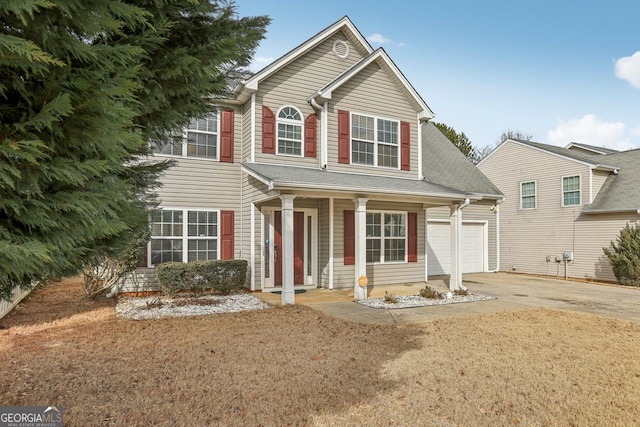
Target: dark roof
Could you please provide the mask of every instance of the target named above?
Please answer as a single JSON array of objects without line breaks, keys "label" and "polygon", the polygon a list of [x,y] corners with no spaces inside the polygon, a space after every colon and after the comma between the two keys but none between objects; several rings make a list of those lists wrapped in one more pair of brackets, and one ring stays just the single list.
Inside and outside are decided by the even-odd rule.
[{"label": "dark roof", "polygon": [[422,125],[422,157],[423,173],[426,181],[444,186],[460,192],[503,198],[503,194],[478,168],[461,153],[459,149],[446,138],[434,124],[429,122]]},{"label": "dark roof", "polygon": [[602,155],[601,158],[608,163],[615,164],[619,170],[618,174],[610,174],[594,200],[590,205],[585,206],[584,212],[589,213],[596,213],[636,211],[640,208],[640,149],[636,149],[612,154]]},{"label": "dark roof", "polygon": [[570,150],[566,148],[553,145],[545,144],[536,142],[517,139],[512,139],[510,140],[535,148],[542,150],[568,158],[596,166],[599,164],[600,155],[588,155],[574,150]]},{"label": "dark roof", "polygon": [[245,171],[267,182],[275,189],[295,188],[333,191],[371,193],[427,197],[438,197],[460,199],[467,198],[469,194],[451,189],[440,185],[422,180],[328,171],[320,169],[270,164],[245,162],[241,165]]},{"label": "dark roof", "polygon": [[619,150],[612,149],[604,147],[600,147],[582,143],[575,142],[571,142],[566,148],[571,150],[572,147],[582,148],[582,149],[595,152],[594,154],[598,153],[601,154],[609,154],[618,153]]}]

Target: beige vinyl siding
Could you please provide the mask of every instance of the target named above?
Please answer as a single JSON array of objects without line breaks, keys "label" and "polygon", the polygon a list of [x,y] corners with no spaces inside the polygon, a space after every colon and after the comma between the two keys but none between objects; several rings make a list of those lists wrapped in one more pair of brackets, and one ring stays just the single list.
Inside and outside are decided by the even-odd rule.
[{"label": "beige vinyl siding", "polygon": [[[602,247],[615,237],[616,231],[623,227],[626,219],[603,220],[604,216],[588,216],[581,214],[584,204],[588,203],[590,167],[586,165],[508,141],[478,167],[506,195],[506,200],[500,207],[500,236],[501,270],[546,275],[548,270],[550,275],[564,275],[563,265],[556,269],[555,256],[561,257],[564,251],[574,251],[574,262],[569,264],[568,276],[605,280],[611,280],[611,273],[603,261]],[[562,207],[562,177],[579,175],[581,179],[581,206]],[[519,187],[521,181],[537,181],[537,209],[520,210]],[[547,264],[546,257],[551,256],[551,262]],[[594,189],[598,179],[594,179]]]},{"label": "beige vinyl siding", "polygon": [[[594,170],[592,173],[592,197],[591,201],[593,201],[602,187],[604,183],[608,177],[611,173],[607,171],[601,171]],[[585,201],[585,204],[589,202]]]},{"label": "beige vinyl siding", "polygon": [[[241,143],[240,162],[250,161],[251,157],[251,100],[242,107],[241,121],[240,138]],[[238,129],[235,130],[236,135],[238,135]]]},{"label": "beige vinyl siding", "polygon": [[[385,211],[418,212],[418,262],[407,263],[367,264],[367,275],[370,286],[424,282],[425,262],[424,254],[425,250],[425,240],[420,237],[425,235],[424,226],[424,213],[420,204],[402,204],[387,202],[369,201],[367,205],[367,211]],[[355,278],[355,265],[344,265],[344,210],[354,210],[354,204],[352,200],[336,199],[334,203],[334,288],[349,288],[354,286]]]},{"label": "beige vinyl siding", "polygon": [[[335,171],[350,172],[412,178],[417,178],[418,158],[418,144],[417,113],[405,95],[405,91],[400,89],[386,72],[376,63],[372,63],[358,74],[335,91],[332,98],[329,102],[328,117],[328,168]],[[348,165],[338,163],[337,116],[339,110],[346,110],[350,112],[373,116],[380,118],[407,122],[410,124],[411,148],[410,154],[411,158],[410,171],[403,171],[398,169],[352,164]]]},{"label": "beige vinyl siding", "polygon": [[[603,248],[610,246],[611,241],[615,241],[620,231],[627,223],[636,224],[640,222],[640,216],[634,213],[619,214],[581,215],[576,222],[574,262],[568,264],[568,276],[611,281],[616,281],[608,259],[604,253]],[[563,265],[560,265],[560,275],[564,274]]]},{"label": "beige vinyl siding", "polygon": [[[239,235],[236,235],[236,242],[240,242],[241,252],[239,256],[249,262],[248,269],[248,281],[247,286],[251,283],[250,278],[252,274],[255,274],[255,283],[256,289],[261,289],[261,283],[262,238],[264,239],[262,228],[262,215],[259,206],[254,207],[254,216],[255,222],[251,224],[251,203],[266,199],[275,196],[275,191],[269,191],[266,185],[246,173],[242,173],[242,194],[243,198],[241,218],[241,231]],[[251,227],[254,228],[255,241],[251,241]],[[251,250],[253,244],[255,259],[251,260]]]},{"label": "beige vinyl siding", "polygon": [[[329,218],[329,199],[321,199],[318,204],[318,274],[319,286],[324,287],[329,287],[329,257],[330,259],[329,246],[330,225]],[[334,251],[336,246],[334,242]]]},{"label": "beige vinyl siding", "polygon": [[[462,221],[487,221],[487,245],[488,271],[494,271],[497,269],[497,236],[496,231],[497,215],[490,211],[491,206],[495,205],[495,201],[481,201],[470,204],[462,210]],[[450,220],[450,209],[447,205],[443,207],[428,208],[427,213],[427,220]]]},{"label": "beige vinyl siding", "polygon": [[[339,32],[260,83],[256,99],[256,161],[280,164],[311,167],[319,167],[320,157],[320,114],[318,114],[317,141],[317,158],[311,158],[266,154],[262,154],[262,105],[269,107],[276,116],[280,108],[286,105],[291,105],[301,111],[305,119],[311,114],[316,113],[307,101],[308,97],[344,72],[362,58],[362,57],[343,33]],[[343,40],[349,47],[349,55],[347,59],[340,59],[331,51],[335,40]]]}]

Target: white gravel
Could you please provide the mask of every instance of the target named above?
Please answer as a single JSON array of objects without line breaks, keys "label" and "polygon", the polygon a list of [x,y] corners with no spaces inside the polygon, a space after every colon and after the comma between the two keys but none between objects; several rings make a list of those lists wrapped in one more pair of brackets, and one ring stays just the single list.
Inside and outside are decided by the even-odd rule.
[{"label": "white gravel", "polygon": [[120,298],[115,308],[117,316],[130,318],[135,320],[150,319],[158,319],[164,317],[192,316],[219,313],[227,313],[251,310],[266,309],[268,305],[256,297],[246,294],[202,296],[196,299],[184,297],[155,296],[140,298]]},{"label": "white gravel", "polygon": [[495,299],[494,297],[490,297],[480,294],[468,293],[470,294],[464,296],[452,295],[449,299],[446,295],[441,299],[427,299],[417,295],[403,296],[396,296],[397,303],[386,303],[383,298],[370,299],[357,301],[357,302],[370,308],[389,309],[409,308],[459,303],[489,300]]}]

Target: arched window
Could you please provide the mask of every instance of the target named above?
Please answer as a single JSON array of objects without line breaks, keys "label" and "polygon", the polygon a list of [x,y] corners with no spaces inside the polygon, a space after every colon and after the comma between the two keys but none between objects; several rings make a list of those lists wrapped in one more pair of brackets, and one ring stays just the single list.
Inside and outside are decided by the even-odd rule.
[{"label": "arched window", "polygon": [[295,107],[289,106],[285,106],[280,109],[277,116],[277,153],[283,155],[302,156],[302,135],[303,123],[302,114]]}]

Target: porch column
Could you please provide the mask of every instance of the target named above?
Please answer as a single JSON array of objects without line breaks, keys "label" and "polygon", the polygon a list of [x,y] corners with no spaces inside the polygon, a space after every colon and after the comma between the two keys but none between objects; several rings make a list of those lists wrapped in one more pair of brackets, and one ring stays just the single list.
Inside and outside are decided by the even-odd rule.
[{"label": "porch column", "polygon": [[354,198],[355,208],[355,267],[354,290],[354,297],[356,300],[367,299],[367,287],[360,286],[359,279],[362,276],[366,276],[366,204],[368,200],[367,198]]},{"label": "porch column", "polygon": [[294,235],[293,231],[294,217],[294,210],[293,203],[295,196],[288,194],[280,195],[281,201],[282,229],[281,234],[282,240],[280,252],[282,263],[282,304],[295,304],[294,281]]},{"label": "porch column", "polygon": [[461,267],[462,249],[462,213],[460,205],[452,205],[450,208],[450,247],[451,251],[450,258],[450,274],[449,289],[452,291],[460,289],[460,285],[462,282],[462,271]]}]

